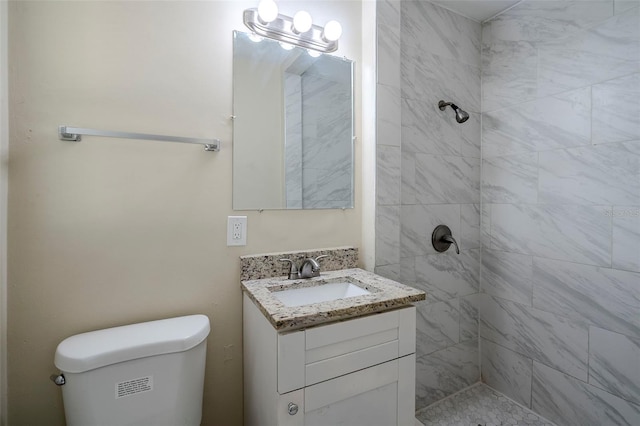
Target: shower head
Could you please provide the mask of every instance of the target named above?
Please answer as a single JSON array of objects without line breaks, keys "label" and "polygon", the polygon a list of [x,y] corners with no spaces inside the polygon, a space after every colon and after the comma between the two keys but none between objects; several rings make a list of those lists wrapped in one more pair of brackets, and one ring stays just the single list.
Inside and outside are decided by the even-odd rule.
[{"label": "shower head", "polygon": [[446,109],[446,106],[451,106],[454,111],[455,111],[456,115],[456,121],[459,123],[463,123],[468,120],[469,116],[469,114],[454,104],[450,102],[446,102],[442,100],[440,100],[438,104],[439,109],[443,111]]}]

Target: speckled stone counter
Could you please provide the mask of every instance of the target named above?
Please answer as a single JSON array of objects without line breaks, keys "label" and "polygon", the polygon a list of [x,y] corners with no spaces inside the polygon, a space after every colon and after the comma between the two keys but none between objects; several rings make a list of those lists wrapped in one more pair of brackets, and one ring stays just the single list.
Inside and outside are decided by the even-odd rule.
[{"label": "speckled stone counter", "polygon": [[[285,276],[263,279],[242,281],[242,288],[266,317],[276,330],[283,331],[299,329],[339,320],[351,318],[404,306],[425,299],[425,293],[421,291],[358,268],[322,272],[320,277],[306,279],[288,280]],[[343,279],[372,293],[359,296],[293,307],[287,307],[276,298],[272,293],[279,291],[316,285],[320,283],[334,282]]]},{"label": "speckled stone counter", "polygon": [[305,259],[310,257],[315,258],[321,255],[327,255],[327,257],[320,260],[322,271],[330,271],[357,267],[358,255],[358,249],[353,247],[339,247],[333,248],[308,250],[241,256],[241,272],[240,277],[241,281],[275,277],[281,276],[288,273],[290,267],[289,263],[281,262],[280,259],[287,258],[295,261],[298,265]]}]

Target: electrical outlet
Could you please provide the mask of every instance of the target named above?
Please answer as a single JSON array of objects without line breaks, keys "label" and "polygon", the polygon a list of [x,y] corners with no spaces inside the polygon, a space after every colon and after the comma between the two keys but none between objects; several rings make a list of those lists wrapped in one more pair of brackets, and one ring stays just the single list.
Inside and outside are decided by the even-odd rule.
[{"label": "electrical outlet", "polygon": [[242,224],[238,222],[234,222],[233,224],[232,237],[233,241],[242,239]]},{"label": "electrical outlet", "polygon": [[242,246],[246,245],[247,233],[247,216],[228,216],[227,239],[227,246]]}]

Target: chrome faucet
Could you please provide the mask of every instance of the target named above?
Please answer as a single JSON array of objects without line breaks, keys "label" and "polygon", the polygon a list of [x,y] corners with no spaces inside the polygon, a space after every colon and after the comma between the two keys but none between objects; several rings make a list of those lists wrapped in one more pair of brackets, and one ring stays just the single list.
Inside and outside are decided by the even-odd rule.
[{"label": "chrome faucet", "polygon": [[290,269],[288,275],[288,279],[292,280],[301,278],[304,279],[308,278],[317,277],[320,275],[320,267],[319,260],[325,257],[328,257],[328,255],[321,255],[314,258],[307,258],[303,260],[299,268],[297,266],[295,261],[291,259],[285,258],[279,259],[281,262],[290,262]]},{"label": "chrome faucet", "polygon": [[282,258],[284,259],[279,259],[279,261],[286,262],[290,262],[290,270],[288,275],[288,279],[292,280],[293,279],[298,279],[299,277],[299,272],[295,261],[292,260],[287,258]]}]

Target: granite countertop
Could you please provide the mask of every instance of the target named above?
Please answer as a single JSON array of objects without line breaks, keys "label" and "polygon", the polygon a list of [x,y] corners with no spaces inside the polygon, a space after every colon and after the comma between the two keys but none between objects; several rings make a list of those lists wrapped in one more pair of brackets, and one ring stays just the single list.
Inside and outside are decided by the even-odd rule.
[{"label": "granite countertop", "polygon": [[[285,277],[268,278],[242,281],[242,288],[266,317],[277,331],[286,331],[309,327],[329,322],[351,318],[404,306],[418,301],[425,300],[425,292],[413,288],[358,268],[323,272],[317,278],[290,280]],[[372,292],[369,294],[324,302],[292,307],[287,307],[273,296],[274,292],[296,288],[313,286],[319,283],[334,282],[341,279],[352,283]]]}]

